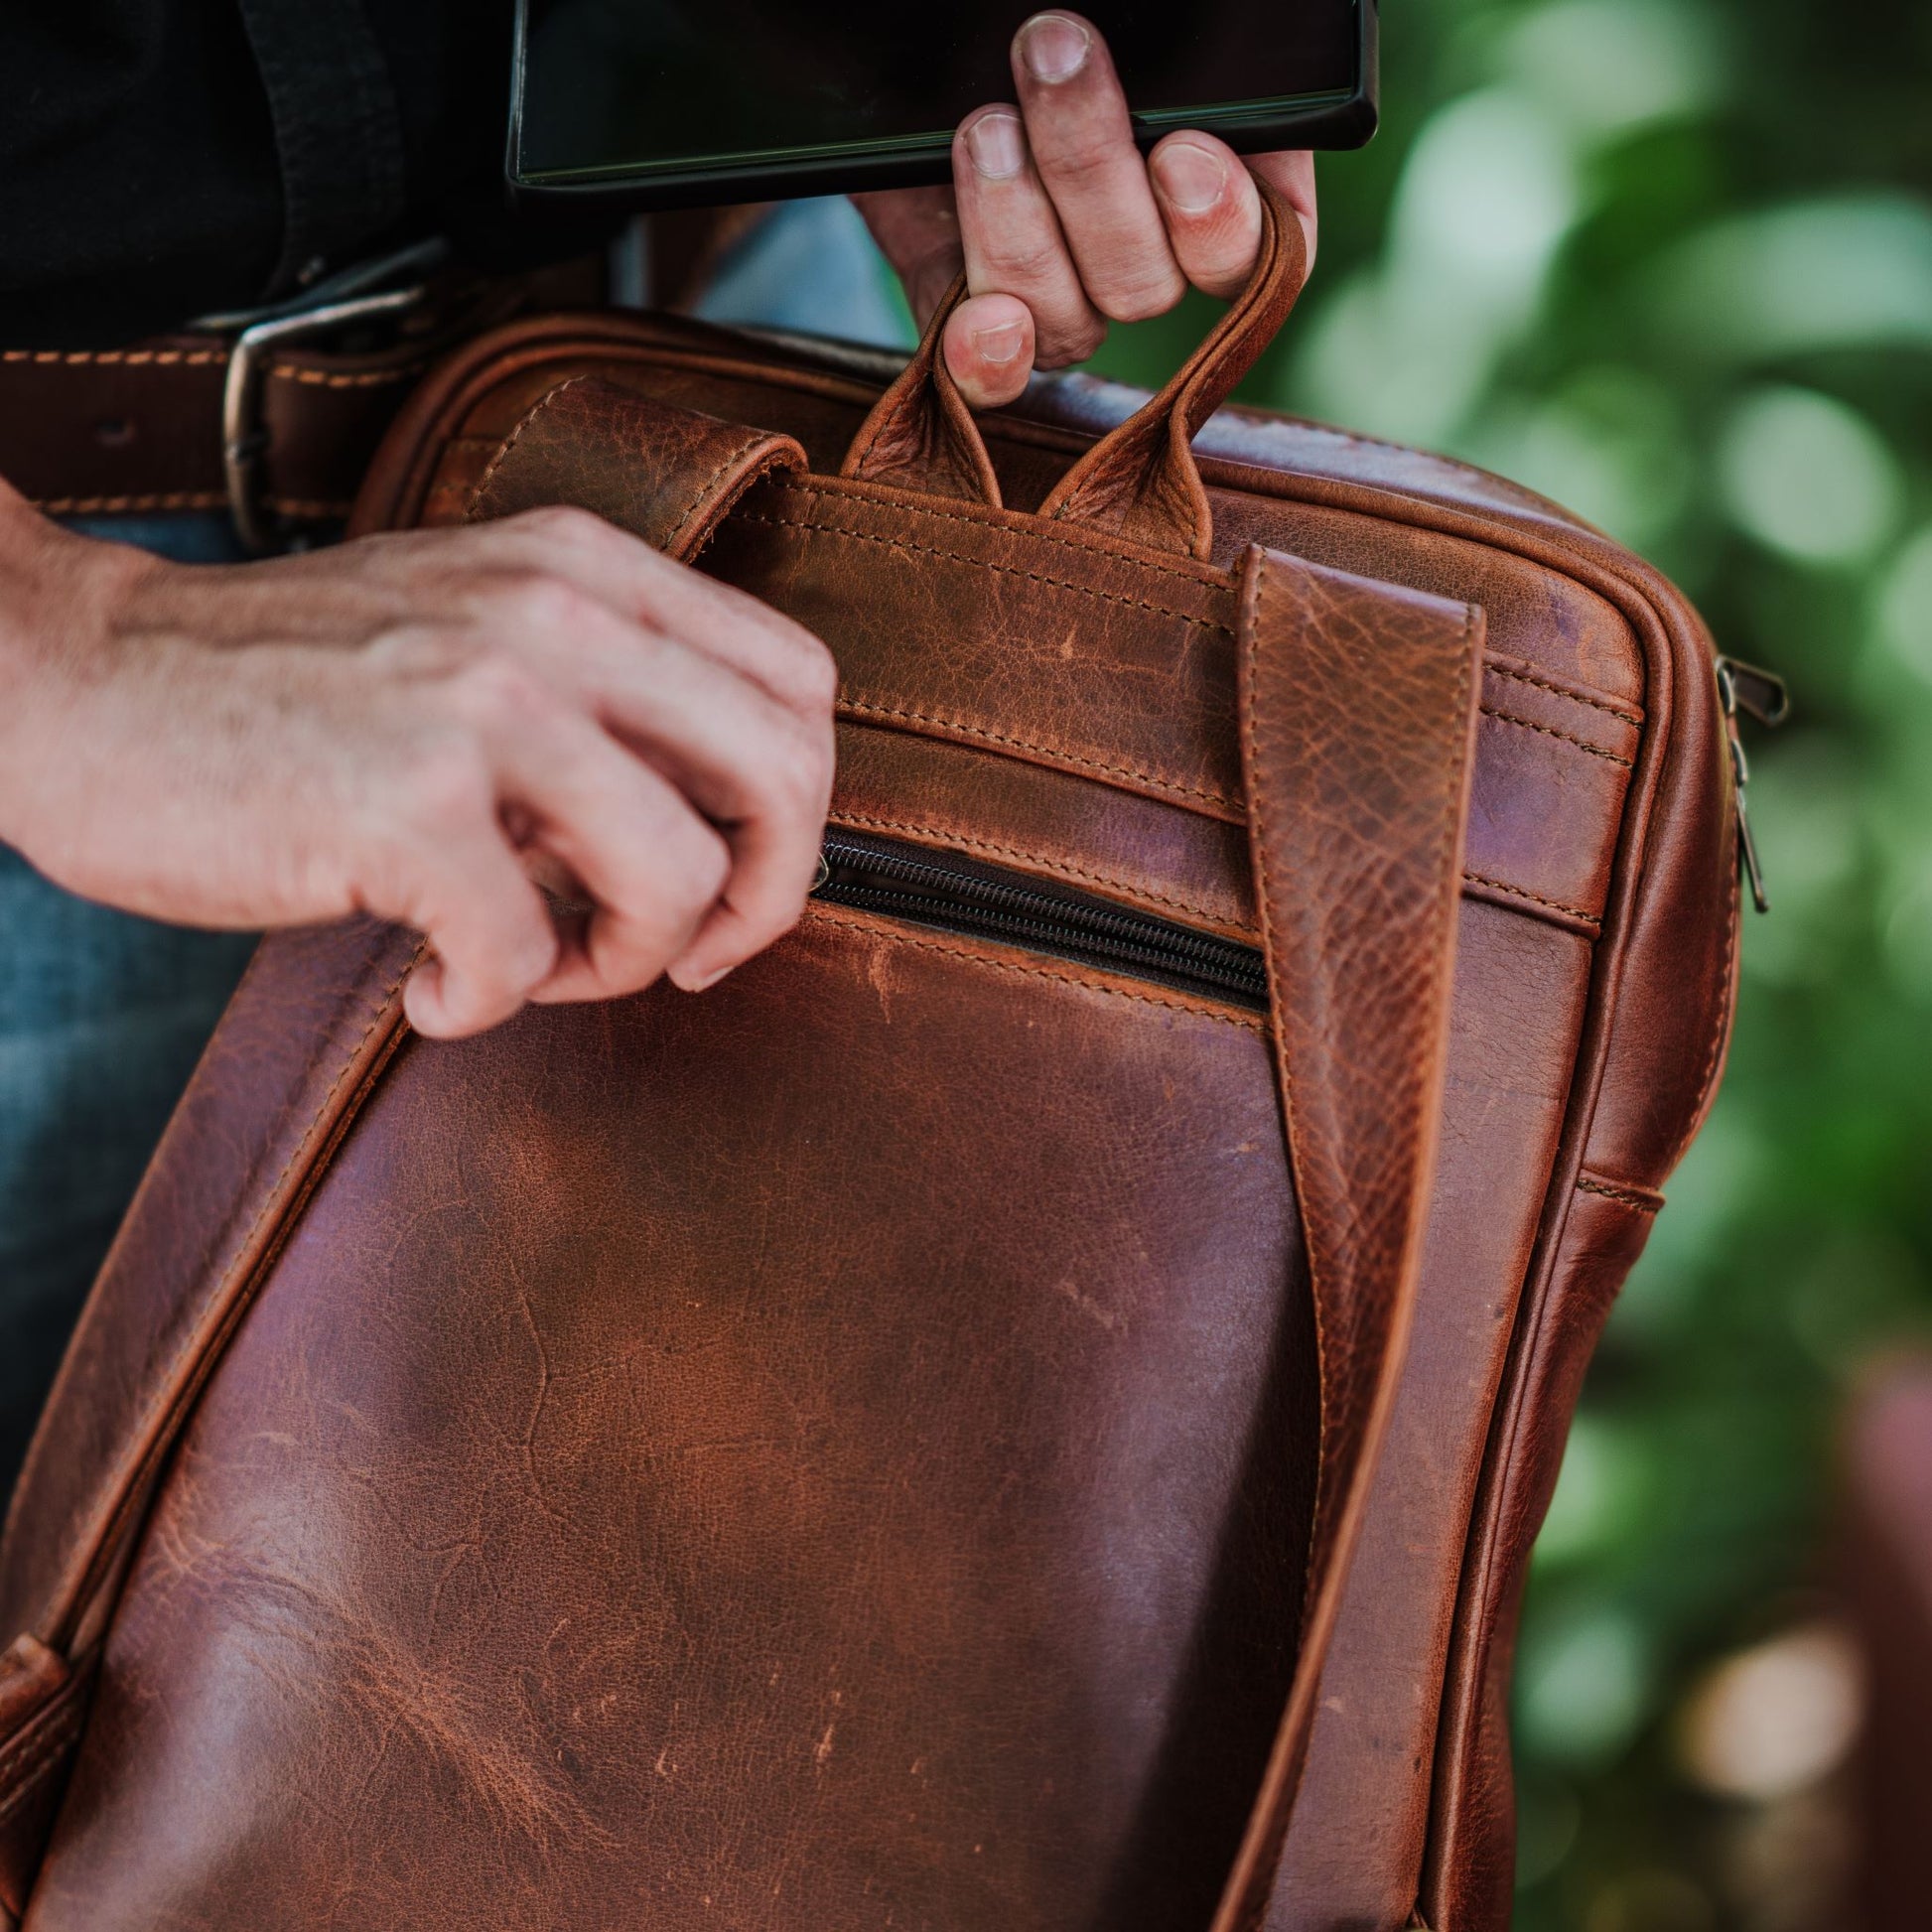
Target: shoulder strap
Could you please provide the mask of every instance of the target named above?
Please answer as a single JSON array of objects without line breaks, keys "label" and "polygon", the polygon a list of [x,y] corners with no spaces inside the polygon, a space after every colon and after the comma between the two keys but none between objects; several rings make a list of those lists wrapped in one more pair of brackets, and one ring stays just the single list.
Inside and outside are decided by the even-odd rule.
[{"label": "shoulder strap", "polygon": [[1482,632],[1477,611],[1320,569],[1251,546],[1243,562],[1238,666],[1243,767],[1284,1111],[1314,1303],[1320,1376],[1320,1466],[1302,1634],[1288,1705],[1212,1932],[1251,1932],[1266,1915],[1314,1715],[1321,1673],[1402,1367],[1431,1193],[1446,1064],[1463,835],[1472,769]]}]

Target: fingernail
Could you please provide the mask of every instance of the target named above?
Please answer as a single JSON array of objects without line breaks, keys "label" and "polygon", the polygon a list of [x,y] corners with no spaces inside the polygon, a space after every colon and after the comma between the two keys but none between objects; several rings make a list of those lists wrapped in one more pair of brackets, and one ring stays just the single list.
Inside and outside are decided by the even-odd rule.
[{"label": "fingernail", "polygon": [[1010,179],[1020,173],[1025,161],[1025,149],[1020,120],[1013,114],[998,112],[984,115],[967,129],[967,144],[975,169],[984,178],[996,180]]},{"label": "fingernail", "polygon": [[1003,365],[1015,359],[1023,349],[1026,332],[1023,323],[1012,322],[972,332],[972,342],[975,351],[982,360],[993,365]]},{"label": "fingernail", "polygon": [[728,964],[701,975],[692,975],[686,968],[674,967],[667,972],[667,977],[682,991],[688,994],[699,994],[714,986],[728,974],[731,969]]},{"label": "fingernail", "polygon": [[1076,21],[1057,14],[1047,13],[1033,17],[1019,31],[1022,58],[1036,80],[1049,83],[1063,81],[1077,73],[1086,63],[1092,40],[1086,29]]},{"label": "fingernail", "polygon": [[1167,200],[1180,212],[1198,213],[1207,211],[1219,202],[1226,191],[1228,178],[1225,162],[1220,156],[1193,143],[1179,142],[1161,148],[1153,163],[1159,184]]}]

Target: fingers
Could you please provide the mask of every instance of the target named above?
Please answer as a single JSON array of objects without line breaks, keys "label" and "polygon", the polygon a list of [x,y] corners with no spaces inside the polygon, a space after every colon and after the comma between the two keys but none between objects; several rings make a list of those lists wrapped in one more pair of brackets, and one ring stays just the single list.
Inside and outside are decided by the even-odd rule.
[{"label": "fingers", "polygon": [[948,320],[942,343],[948,367],[967,403],[976,409],[996,408],[1019,398],[1035,363],[1036,330],[1034,314],[1024,301],[1007,293],[971,296]]},{"label": "fingers", "polygon": [[389,828],[404,835],[389,873],[395,884],[365,893],[371,909],[415,926],[424,933],[431,951],[403,990],[409,1024],[428,1037],[459,1037],[490,1027],[512,1015],[556,965],[559,938],[539,894],[526,877],[498,823],[489,775],[480,761],[466,769],[418,768],[418,817]]},{"label": "fingers", "polygon": [[1311,270],[1315,258],[1317,235],[1317,207],[1314,156],[1311,151],[1283,151],[1248,157],[1246,164],[1248,169],[1275,188],[1292,206],[1302,225],[1307,252],[1307,265]]},{"label": "fingers", "polygon": [[[975,297],[998,294],[1019,299],[1034,316],[1036,358],[1042,366],[1059,366],[1091,354],[1105,335],[1105,322],[1084,287],[1052,201],[1035,169],[1020,114],[1012,107],[994,105],[966,119],[954,140],[953,163],[968,283]],[[971,379],[971,371],[949,352],[948,365],[962,386]]]},{"label": "fingers", "polygon": [[1034,163],[1058,218],[1081,283],[1096,309],[1113,320],[1130,321],[1163,313],[1180,298],[1183,284],[1133,137],[1127,106],[1105,43],[1086,20],[1068,11],[1037,13],[1020,28],[1013,47],[1013,69]]},{"label": "fingers", "polygon": [[1258,257],[1262,228],[1261,199],[1253,178],[1233,151],[1211,134],[1178,131],[1160,142],[1149,157],[1148,170],[1173,254],[1188,283],[1221,300],[1231,299],[1241,291]]},{"label": "fingers", "polygon": [[821,836],[829,806],[834,763],[830,703],[814,718],[797,716],[718,661],[665,633],[642,635],[614,634],[586,651],[583,669],[597,713],[620,740],[644,756],[720,831],[730,850],[730,873],[719,902],[697,938],[669,964],[673,980],[687,990],[701,990],[795,924],[816,872]]},{"label": "fingers", "polygon": [[[673,561],[625,532],[582,508],[552,507],[521,514],[473,533],[488,542],[491,563],[532,572],[521,640],[561,648],[579,634],[579,614],[561,605],[544,580],[581,590],[623,621],[688,641],[808,722],[828,721],[837,690],[837,668],[825,646],[805,628],[757,599]],[[495,585],[469,586],[493,599]]]},{"label": "fingers", "polygon": [[[482,724],[513,754],[518,788],[509,796],[534,818],[533,844],[559,858],[602,909],[537,999],[588,998],[627,990],[672,965],[677,983],[691,990],[713,982],[795,924],[813,880],[832,781],[835,667],[816,638],[756,601],[665,560],[597,520],[554,510],[514,519],[512,556],[519,567],[531,541],[543,543],[555,574],[514,569],[473,582],[483,616],[505,657],[537,676],[523,704],[502,706],[486,683],[482,700]],[[665,789],[726,859],[725,877],[705,883],[703,930],[687,921],[668,952],[647,917],[607,894],[629,885],[605,828],[659,863],[676,853],[660,826]],[[525,745],[549,700],[565,701],[595,724],[582,752],[584,772],[606,771],[607,802],[595,820],[584,820],[568,783],[548,765],[530,767]],[[652,788],[630,815],[615,815],[619,780],[607,774],[612,754],[646,770]],[[680,882],[699,858],[685,850]]]},{"label": "fingers", "polygon": [[700,817],[676,787],[582,716],[562,709],[505,747],[504,791],[527,813],[532,837],[562,862],[594,902],[588,917],[567,927],[554,966],[527,994],[535,1004],[613,998],[640,990],[655,980],[686,945],[726,886],[733,860],[724,839]]}]

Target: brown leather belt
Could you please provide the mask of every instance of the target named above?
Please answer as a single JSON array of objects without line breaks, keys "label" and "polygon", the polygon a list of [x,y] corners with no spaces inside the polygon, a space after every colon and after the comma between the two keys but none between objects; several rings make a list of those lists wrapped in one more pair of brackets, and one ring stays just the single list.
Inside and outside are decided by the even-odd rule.
[{"label": "brown leather belt", "polygon": [[254,548],[268,548],[289,527],[344,519],[378,441],[427,366],[456,344],[524,311],[601,303],[601,263],[579,261],[509,279],[441,273],[425,285],[320,305],[230,332],[174,335],[106,350],[0,349],[0,475],[49,514],[105,514],[229,508]]}]

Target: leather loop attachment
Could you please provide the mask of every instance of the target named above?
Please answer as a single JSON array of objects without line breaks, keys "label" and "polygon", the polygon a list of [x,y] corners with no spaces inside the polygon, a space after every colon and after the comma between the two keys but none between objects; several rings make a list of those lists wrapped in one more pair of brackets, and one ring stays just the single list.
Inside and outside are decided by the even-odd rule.
[{"label": "leather loop attachment", "polygon": [[1191,448],[1192,439],[1257,361],[1288,317],[1307,277],[1307,250],[1299,217],[1280,191],[1256,176],[1263,216],[1262,246],[1248,285],[1181,370],[1140,410],[1084,454],[1046,498],[1041,512],[1204,561],[1211,556],[1212,519]]},{"label": "leather loop attachment", "polygon": [[587,508],[681,562],[695,557],[745,490],[774,469],[806,469],[806,453],[791,436],[731,424],[595,377],[581,376],[564,381],[541,396],[518,423],[477,484],[464,520],[480,522],[561,502]]},{"label": "leather loop attachment", "polygon": [[[1319,1358],[1320,1454],[1307,1597],[1294,1678],[1266,1774],[1211,1932],[1251,1932],[1264,1922],[1317,1706],[1321,1675],[1405,1360],[1432,1193],[1447,1068],[1463,845],[1473,773],[1484,624],[1476,609],[1309,566],[1252,545],[1242,563],[1238,662],[1241,751],[1282,1098],[1313,1299]],[[1390,622],[1390,600],[1406,605],[1402,623]]]},{"label": "leather loop attachment", "polygon": [[[1276,188],[1256,176],[1263,219],[1261,248],[1248,284],[1198,349],[1155,397],[1082,456],[1046,498],[1041,513],[1206,562],[1211,555],[1212,520],[1191,449],[1192,439],[1258,359],[1290,314],[1308,273],[1307,246],[1296,210]],[[977,426],[945,363],[941,343],[946,323],[968,292],[963,274],[942,298],[911,360],[870,413],[844,461],[842,476],[1000,506],[1000,488]]]},{"label": "leather loop attachment", "polygon": [[945,361],[942,348],[944,327],[968,293],[964,273],[956,277],[939,303],[910,361],[876,404],[856,436],[841,467],[841,476],[1001,507],[1000,485],[979,431]]}]

